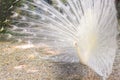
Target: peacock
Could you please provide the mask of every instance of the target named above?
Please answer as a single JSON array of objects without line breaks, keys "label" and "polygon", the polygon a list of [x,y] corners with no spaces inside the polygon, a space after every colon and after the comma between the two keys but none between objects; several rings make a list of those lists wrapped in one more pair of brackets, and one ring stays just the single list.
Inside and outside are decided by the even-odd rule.
[{"label": "peacock", "polygon": [[48,46],[50,48],[59,53],[53,56],[39,57],[46,59],[58,62],[68,62],[72,63],[79,62],[89,67],[98,74],[103,77],[103,80],[107,79],[111,73],[112,71],[112,67],[116,53],[117,45],[116,37],[118,33],[117,27],[118,25],[116,14],[115,1],[113,0],[67,0],[63,2],[62,0],[54,0],[54,5],[49,4],[43,0],[25,0],[21,7],[17,8],[16,11],[12,17],[19,16],[18,18],[14,18],[13,20],[14,24],[12,29],[11,27],[11,29],[13,32],[22,34],[22,36],[14,36],[20,39],[28,40],[30,43],[35,44],[40,44],[38,45],[44,44]]}]

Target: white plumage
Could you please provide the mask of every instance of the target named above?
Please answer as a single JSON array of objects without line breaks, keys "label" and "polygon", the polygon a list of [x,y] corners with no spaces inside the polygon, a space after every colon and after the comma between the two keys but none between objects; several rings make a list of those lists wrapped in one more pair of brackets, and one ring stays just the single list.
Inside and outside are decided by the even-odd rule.
[{"label": "white plumage", "polygon": [[38,0],[28,1],[28,0],[23,4],[24,6],[20,8],[17,8],[22,11],[23,14],[22,14],[17,22],[19,22],[15,25],[20,27],[14,28],[15,33],[16,32],[20,32],[18,33],[25,34],[24,38],[31,41],[33,43],[42,43],[46,44],[50,47],[55,50],[60,51],[61,54],[54,56],[48,58],[55,61],[72,62],[77,62],[80,60],[81,63],[87,65],[101,76],[107,78],[111,72],[114,59],[117,47],[116,43],[117,29],[117,24],[116,11],[114,3],[114,0],[68,0],[65,4],[60,1],[62,0],[56,0],[56,8],[48,4],[42,0]]}]

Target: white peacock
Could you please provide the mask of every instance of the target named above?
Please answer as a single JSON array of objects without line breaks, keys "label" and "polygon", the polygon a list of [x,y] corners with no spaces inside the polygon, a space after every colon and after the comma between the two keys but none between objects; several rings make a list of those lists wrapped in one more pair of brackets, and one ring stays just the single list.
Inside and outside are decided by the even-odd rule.
[{"label": "white peacock", "polygon": [[[112,67],[114,60],[117,47],[116,42],[116,37],[118,33],[117,28],[117,24],[116,11],[115,7],[114,0],[68,0],[64,3],[60,0],[55,0],[57,5],[54,6],[50,5],[43,0],[34,0],[32,1],[26,0],[22,7],[18,8],[18,9],[22,11],[22,13],[19,18],[20,19],[15,22],[19,22],[15,25],[20,27],[18,27],[11,29],[15,32],[17,32],[25,35],[24,39],[28,39],[32,43],[43,43],[55,50],[60,51],[60,54],[53,56],[48,57],[45,59],[55,60],[53,61],[73,62],[79,62],[79,61],[83,64],[89,67],[105,79],[109,76],[112,71]],[[20,25],[23,24],[25,25]]]}]

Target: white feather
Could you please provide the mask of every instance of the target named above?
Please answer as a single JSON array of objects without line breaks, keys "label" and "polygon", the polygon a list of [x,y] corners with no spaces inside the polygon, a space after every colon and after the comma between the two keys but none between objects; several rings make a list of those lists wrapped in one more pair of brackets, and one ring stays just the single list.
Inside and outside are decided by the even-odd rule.
[{"label": "white feather", "polygon": [[[25,35],[24,39],[31,40],[31,42],[36,43],[43,43],[49,45],[52,49],[59,50],[62,54],[50,57],[48,58],[55,61],[74,62],[78,62],[80,59],[80,62],[90,67],[91,68],[101,76],[106,77],[108,77],[112,70],[112,67],[117,47],[116,43],[117,29],[117,24],[116,11],[114,3],[114,0],[67,0],[66,4],[62,3],[61,0],[56,0],[57,5],[59,10],[48,4],[42,0],[35,0],[32,2],[28,0],[22,5],[25,5],[25,7],[18,8],[25,14],[21,15],[21,19],[19,20],[17,26],[19,26],[18,24],[27,24],[27,27],[19,27],[18,30],[13,31],[18,32],[20,28],[23,30],[27,30],[19,32],[25,34],[31,34],[26,36]],[[23,20],[22,17],[23,17],[25,18]],[[30,8],[32,7],[33,9]]]}]

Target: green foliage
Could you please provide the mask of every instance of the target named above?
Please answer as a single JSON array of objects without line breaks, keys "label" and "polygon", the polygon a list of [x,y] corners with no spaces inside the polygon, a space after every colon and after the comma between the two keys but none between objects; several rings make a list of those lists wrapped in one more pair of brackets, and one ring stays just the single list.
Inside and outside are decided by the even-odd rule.
[{"label": "green foliage", "polygon": [[10,25],[10,18],[11,20],[10,16],[14,13],[11,12],[16,8],[14,7],[19,5],[20,4],[16,4],[20,1],[18,0],[0,0],[0,33],[5,33],[8,27],[10,27],[9,23]]},{"label": "green foliage", "polygon": [[66,3],[67,0],[60,0],[64,3]]}]

